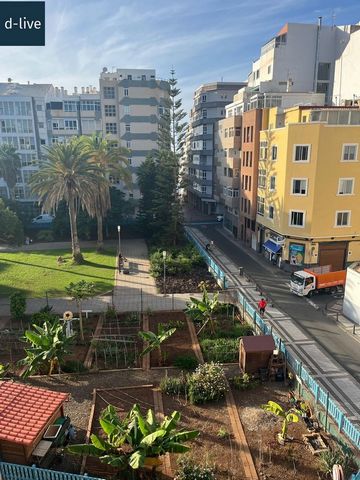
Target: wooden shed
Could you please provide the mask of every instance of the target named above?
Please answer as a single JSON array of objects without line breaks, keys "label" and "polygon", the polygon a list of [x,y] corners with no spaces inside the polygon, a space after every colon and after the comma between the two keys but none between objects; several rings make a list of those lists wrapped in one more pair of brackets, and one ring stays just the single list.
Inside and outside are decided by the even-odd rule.
[{"label": "wooden shed", "polygon": [[239,362],[240,368],[243,372],[251,374],[258,374],[260,369],[268,368],[269,361],[276,347],[272,335],[261,335],[259,336],[245,336],[240,339],[239,352]]},{"label": "wooden shed", "polygon": [[68,399],[68,394],[57,392],[9,381],[2,381],[0,384],[0,458],[4,461],[14,463],[25,464],[32,463],[35,450],[39,449],[39,457],[46,448],[50,449],[51,442],[43,440],[43,436],[48,427],[54,424],[59,417],[64,417],[63,406],[64,402]]}]

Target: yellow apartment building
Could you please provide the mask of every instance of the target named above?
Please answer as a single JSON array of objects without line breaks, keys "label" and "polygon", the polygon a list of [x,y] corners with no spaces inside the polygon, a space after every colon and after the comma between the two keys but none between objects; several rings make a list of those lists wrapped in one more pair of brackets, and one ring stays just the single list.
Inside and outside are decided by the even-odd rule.
[{"label": "yellow apartment building", "polygon": [[277,108],[264,110],[262,129],[260,133],[260,147],[258,177],[257,208],[258,241],[267,257],[277,263],[292,266],[324,265],[331,264],[334,270],[341,269],[349,262],[360,261],[360,109],[356,107],[316,107],[300,106],[285,110]]}]

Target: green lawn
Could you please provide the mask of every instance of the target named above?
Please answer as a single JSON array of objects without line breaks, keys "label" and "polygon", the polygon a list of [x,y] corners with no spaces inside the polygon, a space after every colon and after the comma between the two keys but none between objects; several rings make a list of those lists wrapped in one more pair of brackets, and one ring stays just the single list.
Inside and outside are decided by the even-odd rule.
[{"label": "green lawn", "polygon": [[[9,253],[0,253],[0,296],[6,297],[15,291],[22,291],[29,297],[43,297],[47,291],[49,296],[66,296],[65,288],[69,283],[84,280],[94,282],[98,294],[112,289],[114,284],[115,250],[109,250],[99,253],[92,249],[86,249],[82,250],[86,262],[81,265],[73,265],[69,250],[59,250],[32,251]],[[64,260],[64,264],[58,265],[57,259],[60,255]]]}]

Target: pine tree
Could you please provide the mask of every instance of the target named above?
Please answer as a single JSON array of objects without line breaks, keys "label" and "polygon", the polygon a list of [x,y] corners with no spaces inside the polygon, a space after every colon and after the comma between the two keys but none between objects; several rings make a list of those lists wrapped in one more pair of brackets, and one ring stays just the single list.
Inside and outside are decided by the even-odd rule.
[{"label": "pine tree", "polygon": [[150,154],[139,168],[137,172],[138,182],[141,194],[141,198],[139,204],[139,209],[137,219],[144,236],[147,238],[151,238],[153,233],[154,203],[154,197],[155,193],[154,189],[157,169],[157,164],[153,156]]},{"label": "pine tree", "polygon": [[180,168],[180,161],[186,130],[186,122],[183,122],[186,114],[182,108],[182,101],[179,97],[181,92],[177,85],[177,81],[174,70],[171,70],[171,76],[169,80],[169,97],[164,104],[165,110],[160,121],[158,143],[159,149],[155,157],[156,165],[156,176],[154,184],[153,212],[153,216],[156,235],[162,243],[170,243],[175,245],[181,237],[182,205],[179,191],[181,187]]}]

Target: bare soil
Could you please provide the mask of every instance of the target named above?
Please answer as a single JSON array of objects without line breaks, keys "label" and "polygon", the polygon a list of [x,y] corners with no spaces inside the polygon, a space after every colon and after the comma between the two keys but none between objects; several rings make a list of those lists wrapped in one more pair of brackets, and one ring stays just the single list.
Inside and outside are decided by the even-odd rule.
[{"label": "bare soil", "polygon": [[[202,292],[198,285],[202,282],[205,282],[206,286],[208,292],[213,292],[219,290],[220,288],[212,275],[208,271],[206,267],[198,267],[188,274],[184,274],[181,276],[172,276],[168,275],[166,278],[166,293],[187,293]],[[159,277],[155,279],[157,288],[160,293],[164,293],[164,284],[163,277]]]},{"label": "bare soil", "polygon": [[256,467],[261,479],[288,480],[318,480],[318,474],[319,466],[318,461],[305,446],[302,440],[302,434],[308,433],[302,418],[298,423],[289,424],[288,436],[293,437],[293,441],[289,441],[283,446],[279,445],[276,439],[276,434],[281,431],[282,424],[281,419],[270,413],[263,411],[259,406],[271,400],[276,402],[286,409],[290,408],[287,399],[288,389],[282,385],[271,382],[246,391],[232,389],[246,436]]},{"label": "bare soil", "polygon": [[149,327],[152,332],[157,333],[159,324],[163,324],[165,329],[166,329],[176,326],[176,330],[174,334],[167,339],[162,345],[162,359],[159,363],[159,352],[156,350],[150,353],[150,359],[151,367],[165,366],[169,366],[173,365],[175,358],[183,356],[192,356],[195,360],[196,358],[194,351],[193,351],[191,338],[187,323],[185,314],[182,312],[176,311],[178,312],[157,312],[149,317]]},{"label": "bare soil", "polygon": [[[191,455],[198,463],[216,468],[216,480],[239,480],[245,477],[241,460],[241,453],[235,444],[229,417],[225,400],[211,404],[199,405],[191,405],[186,403],[183,399],[173,398],[169,396],[163,395],[164,413],[168,415],[175,410],[180,411],[181,415],[180,426],[188,430],[196,430],[200,431],[200,435],[196,440],[192,442]],[[176,456],[171,454],[172,469],[176,472]]]}]

